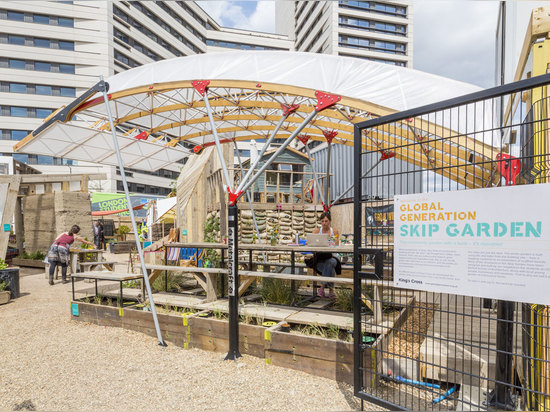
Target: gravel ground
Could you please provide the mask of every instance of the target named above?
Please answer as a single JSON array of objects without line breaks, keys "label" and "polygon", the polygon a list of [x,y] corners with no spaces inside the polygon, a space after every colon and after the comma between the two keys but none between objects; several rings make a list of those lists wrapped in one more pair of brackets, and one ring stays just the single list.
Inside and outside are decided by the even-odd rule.
[{"label": "gravel ground", "polygon": [[[238,362],[223,361],[223,354],[208,352],[196,349],[188,350],[172,345],[165,348],[158,347],[156,339],[136,332],[72,321],[70,315],[70,284],[49,286],[43,274],[32,274],[22,269],[21,286],[22,296],[0,307],[0,409],[15,410],[29,409],[44,410],[144,410],[148,409],[163,410],[359,410],[360,404],[349,385],[283,368],[265,365],[264,360],[244,355]],[[365,408],[376,410],[381,408],[365,403]]]}]

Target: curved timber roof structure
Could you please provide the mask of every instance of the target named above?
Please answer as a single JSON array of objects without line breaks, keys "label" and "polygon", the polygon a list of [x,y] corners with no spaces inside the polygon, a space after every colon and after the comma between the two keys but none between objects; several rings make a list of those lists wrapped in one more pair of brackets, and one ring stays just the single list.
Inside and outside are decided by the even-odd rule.
[{"label": "curved timber roof structure", "polygon": [[[306,142],[305,135],[314,140],[326,141],[327,136],[333,136],[333,143],[353,145],[353,124],[377,117],[479,91],[479,87],[414,70],[351,58],[307,53],[259,51],[243,52],[239,51],[197,55],[161,61],[123,72],[107,79],[109,103],[121,141],[121,149],[127,166],[155,169],[180,157],[214,144],[214,128],[221,143],[254,139],[286,139],[294,132]],[[16,151],[57,155],[78,160],[112,163],[115,156],[109,150],[99,153],[94,148],[109,146],[107,133],[110,129],[103,97],[96,89],[91,89],[70,105],[54,114],[39,128],[15,146]],[[449,139],[430,148],[436,160],[449,165],[474,154],[483,153],[484,160],[493,160],[498,152],[491,146],[467,136],[461,136],[460,140]],[[425,122],[424,131],[413,130],[405,123],[392,134],[363,135],[363,146],[369,150],[390,150],[394,146],[416,141],[417,133],[445,133],[445,125]],[[424,163],[420,145],[411,145],[411,151],[402,150],[397,157],[421,167]],[[455,175],[445,176],[471,187],[482,187],[457,170]],[[89,122],[87,126],[70,120],[75,117]],[[71,132],[60,129],[61,125],[72,127]]]}]

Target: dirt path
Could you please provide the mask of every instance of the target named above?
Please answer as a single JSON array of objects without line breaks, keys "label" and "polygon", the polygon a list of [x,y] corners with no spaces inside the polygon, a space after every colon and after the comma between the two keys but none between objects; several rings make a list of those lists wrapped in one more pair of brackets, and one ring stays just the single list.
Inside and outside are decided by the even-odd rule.
[{"label": "dirt path", "polygon": [[223,355],[196,349],[188,350],[171,345],[165,348],[158,347],[156,339],[132,331],[75,322],[70,318],[70,284],[49,286],[43,274],[27,275],[24,270],[20,279],[22,296],[0,307],[0,409],[24,409],[34,407],[38,410],[143,410],[147,409],[162,410],[355,410],[361,407],[350,386],[330,380],[283,368],[266,365],[262,359],[245,356],[237,362],[223,361]]}]

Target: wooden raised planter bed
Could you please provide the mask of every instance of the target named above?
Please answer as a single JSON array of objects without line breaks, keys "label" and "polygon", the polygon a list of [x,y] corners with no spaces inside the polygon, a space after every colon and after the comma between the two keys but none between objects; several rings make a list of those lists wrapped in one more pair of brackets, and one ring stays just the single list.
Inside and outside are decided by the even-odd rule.
[{"label": "wooden raised planter bed", "polygon": [[[270,328],[243,323],[239,323],[239,346],[241,354],[246,354],[265,359],[266,363],[302,371],[311,374],[349,383],[353,383],[353,343],[319,337],[280,331],[280,324]],[[186,348],[196,348],[218,352],[227,352],[229,348],[228,335],[228,321],[209,317],[199,317],[196,313],[189,316],[158,314],[159,324],[163,338],[168,342]],[[100,325],[120,327],[141,332],[156,338],[156,333],[151,312],[128,308],[120,309],[116,307],[73,301],[72,318],[77,321],[90,322]],[[364,353],[364,366],[368,369],[374,370],[379,367],[381,352],[376,348],[382,348],[392,328],[385,327],[372,344]],[[375,386],[374,373],[365,373],[364,380],[366,386]]]},{"label": "wooden raised planter bed", "polygon": [[12,264],[17,266],[24,267],[26,267],[45,268],[46,264],[43,261],[31,259],[13,258],[12,260]]}]

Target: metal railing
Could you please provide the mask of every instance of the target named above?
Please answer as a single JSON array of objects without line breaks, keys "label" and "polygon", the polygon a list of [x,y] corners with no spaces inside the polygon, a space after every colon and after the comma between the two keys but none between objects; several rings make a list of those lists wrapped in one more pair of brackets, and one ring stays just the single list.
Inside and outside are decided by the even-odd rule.
[{"label": "metal railing", "polygon": [[[550,75],[545,75],[360,123],[355,126],[354,261],[354,336],[355,340],[354,391],[358,397],[391,409],[436,410],[471,410],[498,409],[521,410],[550,410],[550,306],[490,299],[463,295],[397,287],[394,282],[394,235],[393,228],[395,196],[425,193],[446,192],[549,182],[550,140],[550,103],[545,95]],[[373,249],[382,254],[384,262],[373,275],[361,271],[361,263],[372,257]],[[517,102],[514,113],[506,124],[500,124],[506,103]],[[382,318],[371,313],[368,303],[382,301]],[[429,257],[419,255],[419,262]]]}]

